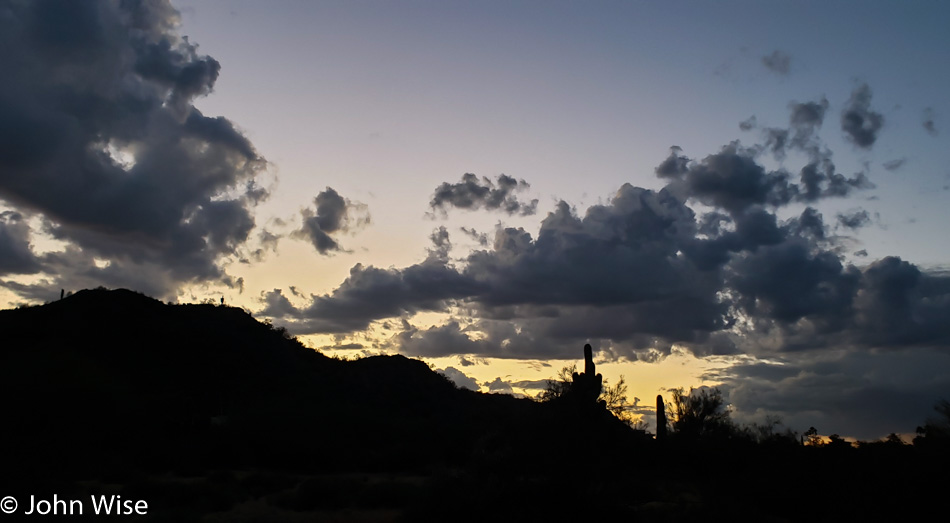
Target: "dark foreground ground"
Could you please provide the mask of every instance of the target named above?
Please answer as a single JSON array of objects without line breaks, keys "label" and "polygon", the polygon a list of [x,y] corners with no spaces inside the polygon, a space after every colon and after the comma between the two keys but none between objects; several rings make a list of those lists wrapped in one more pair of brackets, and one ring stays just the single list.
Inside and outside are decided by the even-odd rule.
[{"label": "dark foreground ground", "polygon": [[765,443],[671,439],[660,446],[649,434],[632,430],[601,410],[554,402],[546,404],[461,390],[420,362],[396,356],[341,361],[324,357],[235,308],[206,305],[168,305],[128,291],[85,291],[46,306],[0,311],[0,389],[3,399],[1,496],[13,496],[20,506],[2,520],[45,520],[53,516],[25,515],[33,500],[78,500],[60,505],[57,520],[122,520],[127,517],[95,515],[91,497],[147,502],[148,510],[134,521],[207,522],[354,521],[658,521],[906,521],[946,513],[948,453],[943,445],[874,444],[861,447],[803,447],[785,438]]}]

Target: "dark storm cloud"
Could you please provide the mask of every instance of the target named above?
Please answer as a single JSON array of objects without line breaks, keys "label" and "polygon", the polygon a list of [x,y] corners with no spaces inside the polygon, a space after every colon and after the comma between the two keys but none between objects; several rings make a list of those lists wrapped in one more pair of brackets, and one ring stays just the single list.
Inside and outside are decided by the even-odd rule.
[{"label": "dark storm cloud", "polygon": [[[446,311],[452,305],[471,309],[472,315],[485,317],[477,327],[486,337],[470,338],[458,323],[423,330],[409,329],[392,342],[406,353],[417,355],[486,354],[489,350],[501,357],[541,356],[547,351],[576,351],[576,340],[596,336],[627,340],[636,349],[666,339],[694,341],[723,327],[725,307],[717,299],[721,278],[716,268],[699,270],[680,250],[695,239],[694,213],[667,191],[656,192],[624,185],[609,204],[590,207],[584,217],[576,217],[564,201],[544,219],[537,238],[519,228],[498,229],[492,249],[471,253],[460,269],[450,265],[436,248],[425,262],[402,269],[380,269],[357,265],[342,286],[329,295],[312,297],[310,305],[290,310],[279,294],[270,293],[264,315],[290,320],[287,327],[296,332],[345,332],[366,327],[370,322],[423,310]],[[432,239],[443,246],[446,238],[439,230]],[[509,313],[517,322],[498,321]]]},{"label": "dark storm cloud", "polygon": [[914,347],[950,348],[950,325],[944,320],[950,312],[950,275],[939,273],[924,273],[914,265],[892,256],[879,260],[862,269],[844,265],[825,251],[815,253],[784,244],[749,256],[735,266],[739,269],[730,285],[742,296],[739,303],[755,325],[743,332],[744,339],[737,341],[743,349],[755,353],[766,345],[774,350],[795,351],[833,347],[844,349],[906,349]]},{"label": "dark storm cloud", "polygon": [[344,333],[364,329],[373,321],[421,311],[444,311],[452,300],[464,299],[479,293],[481,284],[462,274],[439,257],[431,257],[423,262],[403,269],[384,269],[358,264],[351,268],[349,277],[332,293],[320,296],[312,295],[309,305],[299,308],[293,307],[278,289],[267,294],[264,298],[267,307],[260,313],[265,316],[283,319],[289,330],[295,333]]},{"label": "dark storm cloud", "polygon": [[314,198],[314,209],[307,208],[301,211],[303,226],[292,234],[296,237],[307,239],[312,243],[317,252],[323,255],[327,255],[333,252],[344,250],[332,235],[349,230],[350,227],[362,227],[370,222],[370,218],[363,205],[353,202],[343,197],[332,188],[328,187]]},{"label": "dark storm cloud", "polygon": [[723,148],[719,153],[710,155],[700,161],[690,163],[689,168],[676,173],[676,183],[681,184],[686,195],[710,206],[721,208],[732,214],[738,214],[748,207],[755,205],[765,205],[778,206],[786,204],[794,198],[795,190],[790,186],[788,173],[780,171],[767,172],[762,166],[755,161],[754,152],[742,148],[736,142]]},{"label": "dark storm cloud", "polygon": [[748,131],[756,128],[757,124],[757,120],[754,115],[739,123],[740,130],[744,131]]},{"label": "dark storm cloud", "polygon": [[2,211],[0,215],[0,275],[15,274],[30,274],[38,272],[42,265],[31,249],[31,229],[21,214],[10,211]]},{"label": "dark storm cloud", "polygon": [[694,213],[668,191],[657,192],[624,184],[608,204],[591,206],[583,217],[576,216],[564,201],[542,221],[537,240],[521,228],[507,228],[497,231],[492,251],[475,251],[468,257],[465,273],[487,285],[489,291],[481,296],[482,303],[493,305],[516,304],[629,303],[688,293],[683,283],[694,269],[677,255],[678,247],[692,238],[695,228]]},{"label": "dark storm cloud", "polygon": [[[131,288],[152,296],[167,296],[170,300],[176,296],[168,291],[174,290],[179,282],[175,273],[169,271],[167,267],[153,262],[118,259],[106,260],[93,255],[89,251],[70,245],[62,251],[50,252],[38,258],[42,272],[48,275],[27,284],[8,281],[0,281],[0,285],[14,292],[24,299],[37,302],[47,302],[59,298],[59,289],[74,290],[103,286],[111,288]],[[242,282],[238,279],[226,277],[219,281],[230,287],[240,289]]]},{"label": "dark storm cloud", "polygon": [[528,183],[503,174],[498,176],[497,182],[493,182],[486,177],[479,178],[471,173],[465,173],[460,182],[454,184],[444,183],[437,188],[430,202],[430,207],[434,210],[438,209],[445,214],[447,207],[453,207],[472,210],[480,209],[495,210],[500,210],[510,215],[519,215],[526,216],[535,214],[538,200],[534,199],[529,202],[519,201],[514,193],[525,190],[529,187]]},{"label": "dark storm cloud", "polygon": [[234,254],[255,224],[249,209],[267,195],[252,182],[266,165],[249,142],[225,117],[206,117],[192,107],[193,98],[211,93],[221,67],[216,60],[199,54],[196,45],[177,35],[178,14],[167,2],[8,2],[0,19],[0,63],[5,64],[5,81],[0,84],[0,183],[0,197],[14,207],[40,214],[48,223],[52,235],[81,249],[86,255],[110,259],[113,272],[132,274],[137,268],[165,273],[157,295],[169,295],[180,282],[229,279],[218,264],[221,257]]},{"label": "dark storm cloud", "polygon": [[928,107],[924,111],[922,124],[925,130],[932,136],[937,136],[939,133],[936,127],[935,118],[936,120],[936,115],[933,109]]},{"label": "dark storm cloud", "polygon": [[787,54],[780,50],[775,50],[770,54],[762,57],[761,60],[762,64],[769,70],[781,75],[787,75],[790,70],[791,57]]},{"label": "dark storm cloud", "polygon": [[731,266],[733,273],[730,279],[730,287],[736,291],[740,297],[738,303],[749,317],[763,317],[784,322],[793,322],[805,316],[810,316],[821,322],[823,328],[830,328],[826,323],[835,325],[841,320],[838,316],[851,305],[858,284],[859,276],[856,270],[843,267],[837,256],[827,251],[816,253],[811,252],[808,243],[803,241],[787,241],[777,245],[759,248],[756,252],[747,254],[735,260]]},{"label": "dark storm cloud", "polygon": [[852,320],[854,339],[857,344],[875,347],[896,347],[919,346],[950,347],[950,322],[945,321],[950,315],[950,275],[942,273],[924,273],[915,265],[895,257],[887,257],[870,264],[863,272],[860,291],[855,299],[856,312]]},{"label": "dark storm cloud", "polygon": [[[463,303],[470,316],[483,318],[465,330],[456,322],[423,330],[412,328],[392,341],[403,352],[416,355],[478,354],[513,358],[571,356],[587,338],[609,338],[624,344],[617,352],[636,360],[635,351],[658,346],[669,348],[670,340],[694,342],[725,326],[725,308],[717,297],[722,277],[715,267],[700,269],[680,250],[694,241],[696,224],[692,211],[666,191],[656,192],[624,185],[609,204],[590,207],[584,217],[576,217],[564,201],[544,219],[537,238],[518,228],[498,229],[492,250],[477,251],[468,256],[461,274],[478,285]],[[477,339],[469,336],[468,331],[481,333]]]},{"label": "dark storm cloud", "polygon": [[717,372],[707,378],[721,382],[720,386],[733,410],[733,417],[740,422],[761,421],[762,411],[780,416],[785,424],[800,432],[814,425],[821,434],[839,433],[867,440],[879,439],[891,432],[912,433],[932,411],[930,407],[950,389],[950,378],[933,370],[950,366],[950,355],[945,350],[921,349],[913,351],[889,352],[850,352],[844,351],[798,354],[770,364],[762,363],[740,364]]},{"label": "dark storm cloud", "polygon": [[884,123],[884,116],[870,109],[870,105],[872,94],[870,88],[867,84],[862,84],[853,91],[846,107],[842,112],[841,122],[843,131],[848,139],[861,148],[869,149],[873,146]]},{"label": "dark storm cloud", "polygon": [[685,174],[688,170],[689,158],[680,154],[683,150],[677,146],[672,146],[668,157],[659,165],[655,168],[655,174],[662,178],[675,178]]},{"label": "dark storm cloud", "polygon": [[491,340],[479,339],[474,339],[468,335],[462,325],[456,320],[451,320],[443,325],[431,327],[427,329],[420,329],[407,323],[402,331],[396,335],[394,340],[402,353],[418,357],[439,357],[453,355],[477,354],[484,356],[490,356],[499,353],[498,347]]},{"label": "dark storm cloud", "polygon": [[677,170],[657,168],[657,175],[666,178],[674,178],[670,186],[672,190],[710,206],[723,209],[736,217],[752,206],[780,207],[792,202],[810,203],[822,198],[847,196],[853,190],[874,187],[862,172],[850,178],[835,172],[835,165],[827,158],[807,164],[800,172],[800,184],[792,183],[790,174],[785,170],[768,171],[756,161],[755,151],[734,143],[724,147],[719,153],[708,156],[700,161],[691,161],[684,156],[677,156],[678,150],[662,163],[668,166],[674,157],[682,168]]}]

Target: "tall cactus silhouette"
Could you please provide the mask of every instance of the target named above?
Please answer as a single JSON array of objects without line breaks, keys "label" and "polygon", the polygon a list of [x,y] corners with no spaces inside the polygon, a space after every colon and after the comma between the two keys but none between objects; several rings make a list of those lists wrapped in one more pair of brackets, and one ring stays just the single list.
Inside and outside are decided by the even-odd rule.
[{"label": "tall cactus silhouette", "polygon": [[657,418],[656,422],[657,424],[656,440],[659,442],[665,440],[667,435],[667,418],[665,412],[665,404],[662,395],[657,395],[657,404],[656,408]]},{"label": "tall cactus silhouette", "polygon": [[584,348],[585,364],[585,371],[582,373],[572,373],[574,391],[578,398],[583,401],[592,403],[596,402],[602,391],[603,381],[602,375],[595,373],[595,366],[593,359],[592,348],[590,344],[585,344]]}]

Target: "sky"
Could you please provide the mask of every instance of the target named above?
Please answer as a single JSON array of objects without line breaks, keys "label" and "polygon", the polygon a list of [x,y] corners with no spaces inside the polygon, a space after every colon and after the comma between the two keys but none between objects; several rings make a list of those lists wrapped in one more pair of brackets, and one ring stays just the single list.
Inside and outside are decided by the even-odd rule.
[{"label": "sky", "polygon": [[611,384],[624,377],[630,398],[649,423],[655,396],[677,387],[718,386],[738,422],[759,422],[776,415],[790,428],[867,439],[914,431],[950,393],[950,249],[945,230],[950,182],[950,68],[946,2],[852,2],[274,1],[0,2],[0,180],[0,306],[55,301],[61,290],[123,286],[172,303],[221,299],[286,328],[307,345],[340,357],[398,353],[423,359],[461,386],[533,396],[563,367],[579,361],[584,343],[592,343],[598,368]]}]

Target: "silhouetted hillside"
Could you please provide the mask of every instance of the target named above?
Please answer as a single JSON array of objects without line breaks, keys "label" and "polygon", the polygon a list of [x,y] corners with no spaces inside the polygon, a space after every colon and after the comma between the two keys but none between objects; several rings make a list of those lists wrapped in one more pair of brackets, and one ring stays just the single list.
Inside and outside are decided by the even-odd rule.
[{"label": "silhouetted hillside", "polygon": [[[20,464],[25,471],[34,470],[37,460],[45,460],[64,473],[115,461],[138,467],[272,466],[308,470],[409,470],[443,466],[467,466],[473,457],[503,451],[493,447],[495,438],[510,452],[513,445],[537,447],[535,432],[554,422],[542,406],[529,401],[462,390],[421,362],[398,356],[377,356],[349,362],[327,358],[237,308],[211,305],[168,305],[129,290],[84,290],[62,300],[39,306],[0,311],[0,329],[5,335],[0,357],[0,387],[10,404],[5,442],[22,449]],[[74,445],[86,449],[77,455]]]},{"label": "silhouetted hillside", "polygon": [[[5,335],[0,376],[5,397],[12,399],[11,421],[21,428],[6,435],[46,455],[66,433],[72,441],[103,452],[135,450],[144,464],[167,466],[170,459],[193,467],[197,461],[264,462],[292,466],[301,461],[328,461],[323,452],[308,453],[316,444],[357,443],[378,439],[383,426],[389,432],[387,440],[427,436],[413,424],[442,412],[451,412],[463,393],[423,363],[396,356],[370,358],[354,362],[333,360],[305,347],[238,308],[209,305],[167,305],[129,290],[83,290],[65,299],[42,306],[0,311],[0,329]],[[65,454],[56,460],[74,461],[77,457]],[[205,449],[199,443],[207,439],[216,440]],[[341,454],[337,450],[328,457],[331,462]],[[241,447],[228,450],[229,442]]]}]

